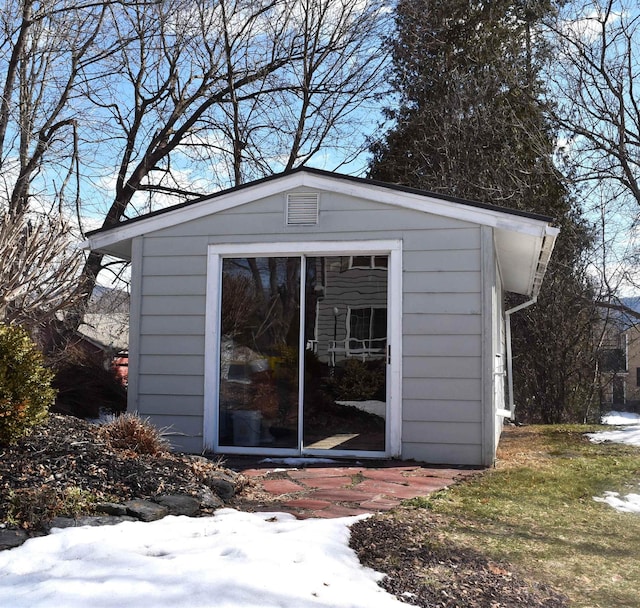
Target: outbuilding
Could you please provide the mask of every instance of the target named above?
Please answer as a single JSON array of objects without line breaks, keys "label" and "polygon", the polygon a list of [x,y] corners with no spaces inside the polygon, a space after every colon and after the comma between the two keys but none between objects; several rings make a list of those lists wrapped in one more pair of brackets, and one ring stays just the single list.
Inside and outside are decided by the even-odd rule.
[{"label": "outbuilding", "polygon": [[528,296],[527,306],[536,300],[558,232],[547,217],[303,167],[133,219],[88,234],[84,246],[131,262],[128,409],[168,429],[174,446],[182,451],[290,456],[399,457],[434,463],[492,465],[504,418],[511,415],[510,359],[505,291]]}]

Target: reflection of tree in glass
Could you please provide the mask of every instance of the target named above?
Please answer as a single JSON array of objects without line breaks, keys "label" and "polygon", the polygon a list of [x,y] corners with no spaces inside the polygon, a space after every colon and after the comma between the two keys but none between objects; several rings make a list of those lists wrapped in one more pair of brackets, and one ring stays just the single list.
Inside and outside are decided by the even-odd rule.
[{"label": "reflection of tree in glass", "polygon": [[255,294],[255,290],[251,280],[245,276],[228,273],[223,273],[223,288],[221,310],[222,335],[229,336],[235,336],[241,333],[246,325],[248,320],[251,315],[253,306],[256,299]]},{"label": "reflection of tree in glass", "polygon": [[286,258],[247,258],[247,262],[253,279],[256,296],[253,310],[255,322],[253,326],[253,343],[262,352],[272,351],[274,346],[286,344],[296,346],[298,341],[299,321],[300,259],[296,257]]}]

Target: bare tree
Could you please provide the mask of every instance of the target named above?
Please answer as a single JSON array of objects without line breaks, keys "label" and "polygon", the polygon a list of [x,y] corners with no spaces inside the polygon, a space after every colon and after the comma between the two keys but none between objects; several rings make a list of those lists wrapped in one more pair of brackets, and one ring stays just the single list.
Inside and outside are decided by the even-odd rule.
[{"label": "bare tree", "polygon": [[68,189],[71,184],[77,187],[71,194],[71,203],[79,196],[77,184],[71,177],[77,174],[79,109],[74,100],[80,74],[105,51],[96,47],[96,40],[101,30],[105,7],[95,3],[79,4],[71,0],[36,2],[32,0],[7,0],[0,17],[0,84],[2,91],[0,102],[0,174],[2,178],[2,198],[10,212],[19,214],[29,210],[34,197],[48,202],[55,201],[60,206],[69,200]]},{"label": "bare tree", "polygon": [[[176,202],[200,192],[210,191],[306,163],[321,150],[352,147],[365,115],[363,105],[380,91],[386,57],[380,41],[387,14],[379,0],[222,0],[214,4],[203,0],[164,0],[145,6],[110,5],[109,26],[113,38],[123,42],[119,50],[85,73],[85,93],[97,116],[89,139],[101,149],[94,156],[107,161],[117,158],[117,166],[106,163],[103,175],[115,174],[115,185],[105,203],[103,227],[110,227],[149,208],[151,198]],[[89,293],[103,264],[102,255],[92,251],[83,270],[82,292]]]},{"label": "bare tree", "polygon": [[552,93],[557,101],[555,116],[565,134],[564,157],[581,192],[585,207],[597,220],[600,238],[594,267],[601,284],[603,303],[611,302],[622,283],[633,279],[630,273],[637,264],[637,243],[634,237],[640,202],[640,96],[637,85],[640,74],[640,11],[636,2],[612,0],[580,0],[566,4],[550,25],[559,51],[551,68]]},{"label": "bare tree", "polygon": [[68,221],[63,220],[78,203],[80,194],[78,177],[80,108],[77,102],[77,88],[80,76],[87,66],[104,56],[105,47],[96,44],[102,27],[106,7],[96,2],[79,3],[72,0],[5,0],[0,15],[0,222],[0,320],[33,325],[50,320],[57,311],[70,307],[77,293],[75,282],[83,255],[69,246],[73,239]]},{"label": "bare tree", "polygon": [[[202,0],[43,0],[5,0],[0,19],[0,182],[3,209],[18,215],[47,210],[60,217],[72,211],[106,227],[150,209],[158,200],[164,205],[302,164],[329,148],[335,155],[334,168],[365,148],[362,123],[370,117],[365,106],[379,90],[386,56],[380,38],[388,17],[383,0],[225,0],[213,3]],[[99,271],[106,265],[101,255],[92,252],[82,270],[79,290],[89,299]],[[76,326],[82,315],[82,306],[71,320]]]},{"label": "bare tree", "polygon": [[5,212],[0,215],[0,318],[1,322],[13,322],[32,327],[51,321],[56,313],[73,305],[78,296],[74,281],[83,259],[80,250],[69,245],[75,238],[65,223],[46,215],[30,219],[23,214],[12,214]]}]

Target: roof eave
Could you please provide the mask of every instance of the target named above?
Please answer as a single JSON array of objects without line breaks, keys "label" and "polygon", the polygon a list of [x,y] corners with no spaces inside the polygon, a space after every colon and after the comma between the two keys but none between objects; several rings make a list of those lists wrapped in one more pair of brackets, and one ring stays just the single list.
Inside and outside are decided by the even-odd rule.
[{"label": "roof eave", "polygon": [[541,229],[548,227],[551,218],[534,214],[528,214],[433,194],[408,188],[313,170],[305,169],[283,174],[197,200],[119,224],[110,228],[89,232],[81,247],[129,260],[131,239],[144,234],[220,212],[251,201],[281,193],[294,188],[306,187],[332,191],[341,194],[362,198],[376,202],[452,218],[532,236],[538,235]]}]

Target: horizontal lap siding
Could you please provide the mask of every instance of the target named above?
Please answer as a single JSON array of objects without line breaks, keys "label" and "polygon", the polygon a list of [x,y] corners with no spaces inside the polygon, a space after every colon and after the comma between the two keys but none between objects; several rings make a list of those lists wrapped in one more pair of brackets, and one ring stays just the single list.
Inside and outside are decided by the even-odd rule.
[{"label": "horizontal lap siding", "polygon": [[156,239],[146,236],[143,251],[143,267],[141,287],[142,297],[141,304],[138,409],[141,416],[150,417],[156,426],[166,429],[167,436],[174,448],[189,452],[200,452],[202,448],[202,424],[204,389],[204,348],[207,239]]},{"label": "horizontal lap siding", "polygon": [[423,234],[411,231],[404,240],[403,369],[403,457],[431,462],[480,463],[482,435],[481,393],[482,385],[482,322],[480,228],[466,229],[431,230]]},{"label": "horizontal lap siding", "polygon": [[403,456],[438,462],[477,462],[476,453],[480,453],[481,317],[480,227],[450,219],[329,194],[321,193],[319,225],[311,227],[285,227],[284,196],[273,197],[144,236],[143,259],[139,410],[142,415],[152,416],[155,422],[170,422],[175,430],[174,442],[185,450],[198,451],[202,446],[202,416],[207,245],[232,243],[403,239],[403,314],[403,404]]}]

